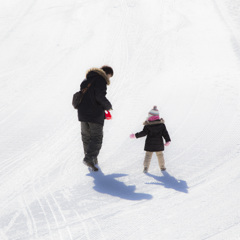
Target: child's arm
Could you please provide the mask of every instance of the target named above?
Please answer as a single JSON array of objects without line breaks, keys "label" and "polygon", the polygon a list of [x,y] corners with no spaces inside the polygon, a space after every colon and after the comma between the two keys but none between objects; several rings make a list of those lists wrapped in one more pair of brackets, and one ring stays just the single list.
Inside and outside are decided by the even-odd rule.
[{"label": "child's arm", "polygon": [[142,131],[135,134],[135,137],[138,138],[146,136],[148,133],[146,126],[145,126]]},{"label": "child's arm", "polygon": [[169,142],[171,142],[171,140],[165,125],[164,124],[163,137],[164,138],[166,143]]}]

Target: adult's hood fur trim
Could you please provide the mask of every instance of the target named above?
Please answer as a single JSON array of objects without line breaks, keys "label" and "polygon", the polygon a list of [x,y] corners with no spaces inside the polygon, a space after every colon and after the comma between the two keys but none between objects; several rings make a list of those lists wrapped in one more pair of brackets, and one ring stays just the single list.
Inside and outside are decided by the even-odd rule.
[{"label": "adult's hood fur trim", "polygon": [[107,75],[102,69],[98,68],[92,68],[88,70],[86,74],[86,77],[88,73],[92,71],[95,72],[101,76],[106,80],[108,86],[109,84],[110,86],[110,80]]}]

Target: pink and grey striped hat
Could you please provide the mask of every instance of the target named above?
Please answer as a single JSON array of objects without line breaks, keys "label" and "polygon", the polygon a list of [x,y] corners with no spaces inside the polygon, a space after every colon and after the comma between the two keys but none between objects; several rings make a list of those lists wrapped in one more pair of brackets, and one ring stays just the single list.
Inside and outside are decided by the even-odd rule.
[{"label": "pink and grey striped hat", "polygon": [[148,121],[152,121],[160,119],[159,114],[159,112],[156,105],[155,107],[154,105],[153,109],[150,110],[148,114]]}]

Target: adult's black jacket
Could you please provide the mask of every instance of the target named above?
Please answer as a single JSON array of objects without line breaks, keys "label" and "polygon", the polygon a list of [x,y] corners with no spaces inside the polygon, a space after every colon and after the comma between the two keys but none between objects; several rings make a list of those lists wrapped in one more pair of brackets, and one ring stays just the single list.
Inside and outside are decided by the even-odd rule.
[{"label": "adult's black jacket", "polygon": [[147,151],[151,152],[164,151],[164,146],[163,137],[167,143],[168,142],[171,141],[168,132],[164,123],[163,119],[160,120],[152,121],[153,122],[145,121],[144,124],[145,125],[142,131],[135,134],[136,138],[147,136],[145,143],[145,145],[144,150]]},{"label": "adult's black jacket", "polygon": [[106,97],[107,89],[107,85],[109,85],[110,81],[108,77],[102,69],[94,68],[88,71],[86,75],[86,79],[81,83],[80,88],[81,89],[86,88],[89,83],[91,83],[91,85],[85,94],[80,105],[78,109],[78,117],[79,121],[86,122],[98,123],[103,125],[104,124],[105,114],[105,110],[109,110],[112,109],[112,105]]}]

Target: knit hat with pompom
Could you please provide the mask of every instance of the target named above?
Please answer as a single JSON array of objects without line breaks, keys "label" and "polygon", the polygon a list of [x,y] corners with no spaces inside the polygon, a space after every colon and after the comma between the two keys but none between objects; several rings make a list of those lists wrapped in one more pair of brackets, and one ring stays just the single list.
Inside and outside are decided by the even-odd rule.
[{"label": "knit hat with pompom", "polygon": [[152,121],[159,120],[160,119],[159,114],[159,112],[156,105],[155,107],[154,105],[153,109],[150,110],[148,114],[148,121]]}]

